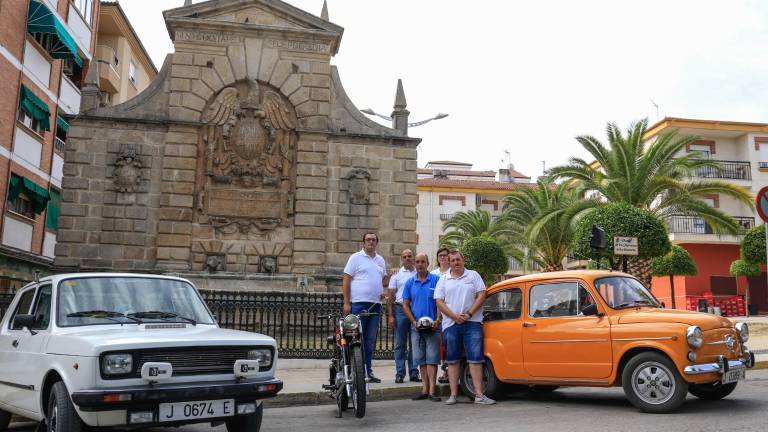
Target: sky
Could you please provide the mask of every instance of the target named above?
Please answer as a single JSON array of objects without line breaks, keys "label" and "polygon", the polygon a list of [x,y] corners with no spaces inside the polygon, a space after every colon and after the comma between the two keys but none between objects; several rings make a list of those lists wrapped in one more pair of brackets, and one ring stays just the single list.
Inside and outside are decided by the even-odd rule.
[{"label": "sky", "polygon": [[[391,114],[398,78],[403,80],[411,123],[445,112],[450,116],[409,130],[409,136],[422,138],[418,153],[420,168],[431,160],[454,160],[472,163],[475,169],[497,170],[507,165],[506,150],[515,169],[536,178],[543,169],[566,163],[569,157],[589,157],[573,137],[590,134],[604,141],[607,121],[627,128],[631,122],[646,118],[652,123],[666,116],[715,120],[768,122],[768,15],[768,3],[759,1],[559,0],[472,0],[328,0],[330,20],[345,29],[338,54],[330,62],[337,66],[345,89],[358,109],[371,108],[383,114]],[[183,5],[184,0],[120,0],[121,5],[158,68],[173,48],[162,18],[162,11]],[[319,16],[324,0],[287,0],[292,5]]]}]

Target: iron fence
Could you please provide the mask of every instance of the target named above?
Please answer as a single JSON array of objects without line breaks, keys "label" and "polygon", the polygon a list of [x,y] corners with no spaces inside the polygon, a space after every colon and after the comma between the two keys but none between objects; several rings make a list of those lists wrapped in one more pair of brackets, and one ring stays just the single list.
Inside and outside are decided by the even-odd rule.
[{"label": "iron fence", "polygon": [[[343,299],[341,293],[236,292],[232,291],[200,291],[211,310],[216,316],[220,326],[226,328],[261,333],[276,339],[280,358],[305,358],[310,359],[331,358],[334,347],[326,342],[328,336],[333,335],[335,322],[328,320],[321,320],[317,317],[342,311]],[[377,344],[374,359],[394,359],[394,338],[392,329],[387,325],[386,307],[382,306]],[[13,294],[0,294],[0,316],[4,315],[14,296]]]},{"label": "iron fence", "polygon": [[729,161],[717,160],[720,166],[718,167],[701,167],[696,170],[697,177],[710,178],[734,179],[747,180],[751,180],[751,171],[750,162],[738,161]]},{"label": "iron fence", "polygon": [[[714,233],[713,228],[701,218],[693,216],[678,216],[669,217],[667,221],[670,233],[712,234]],[[742,230],[746,232],[755,226],[755,221],[753,217],[744,217],[735,216],[733,217],[740,226]]]},{"label": "iron fence", "polygon": [[[279,354],[282,358],[331,358],[334,347],[326,342],[328,336],[333,335],[335,322],[327,320],[319,320],[317,316],[328,315],[342,310],[343,303],[342,294],[317,293],[256,292],[200,291],[203,297],[217,318],[219,325],[225,328],[261,333],[273,337],[277,342]],[[394,339],[392,329],[387,326],[386,308],[382,304],[382,310],[377,345],[374,355],[374,359],[394,359]]]}]

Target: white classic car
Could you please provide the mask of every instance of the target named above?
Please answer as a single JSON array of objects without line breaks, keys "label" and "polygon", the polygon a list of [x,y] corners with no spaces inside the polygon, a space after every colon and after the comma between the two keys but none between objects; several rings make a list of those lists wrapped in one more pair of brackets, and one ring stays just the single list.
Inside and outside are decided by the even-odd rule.
[{"label": "white classic car", "polygon": [[259,431],[263,410],[262,399],[275,396],[282,388],[282,382],[274,378],[277,358],[276,343],[273,338],[259,334],[221,329],[194,286],[188,280],[167,276],[111,273],[80,273],[46,277],[19,290],[0,324],[0,429],[6,430],[12,414],[45,422],[48,431],[78,432],[86,426],[140,428],[154,426],[174,426],[190,423],[225,423],[229,432]]}]

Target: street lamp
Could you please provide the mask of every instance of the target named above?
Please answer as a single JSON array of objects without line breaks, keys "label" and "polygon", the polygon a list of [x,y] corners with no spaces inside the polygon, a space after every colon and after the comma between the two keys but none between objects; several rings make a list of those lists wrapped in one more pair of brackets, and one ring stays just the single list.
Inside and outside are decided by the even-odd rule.
[{"label": "street lamp", "polygon": [[[430,118],[423,120],[415,122],[409,122],[408,125],[410,127],[416,127],[427,123],[431,121],[436,120],[442,119],[450,115],[446,113],[439,113],[434,116]],[[380,118],[388,121],[392,121],[393,119],[392,117],[381,114],[374,111],[370,108],[366,108],[359,111],[366,114],[376,116]]]},{"label": "street lamp", "polygon": [[445,113],[440,113],[430,118],[415,122],[408,122],[408,117],[410,113],[406,108],[407,104],[403,89],[402,80],[398,79],[396,95],[394,107],[391,116],[387,116],[376,112],[369,108],[359,110],[365,114],[375,116],[388,121],[392,121],[392,128],[402,131],[405,136],[409,127],[416,127],[428,123],[433,120],[438,120],[449,116]]}]

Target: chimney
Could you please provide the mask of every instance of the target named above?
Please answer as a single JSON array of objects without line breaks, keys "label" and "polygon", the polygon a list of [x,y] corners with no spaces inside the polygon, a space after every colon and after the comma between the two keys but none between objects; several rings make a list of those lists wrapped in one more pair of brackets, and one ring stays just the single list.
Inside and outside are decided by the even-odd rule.
[{"label": "chimney", "polygon": [[403,132],[406,137],[408,133],[408,118],[410,113],[406,108],[407,104],[403,89],[402,80],[398,79],[395,103],[394,104],[394,109],[391,115],[392,119],[392,127]]}]

